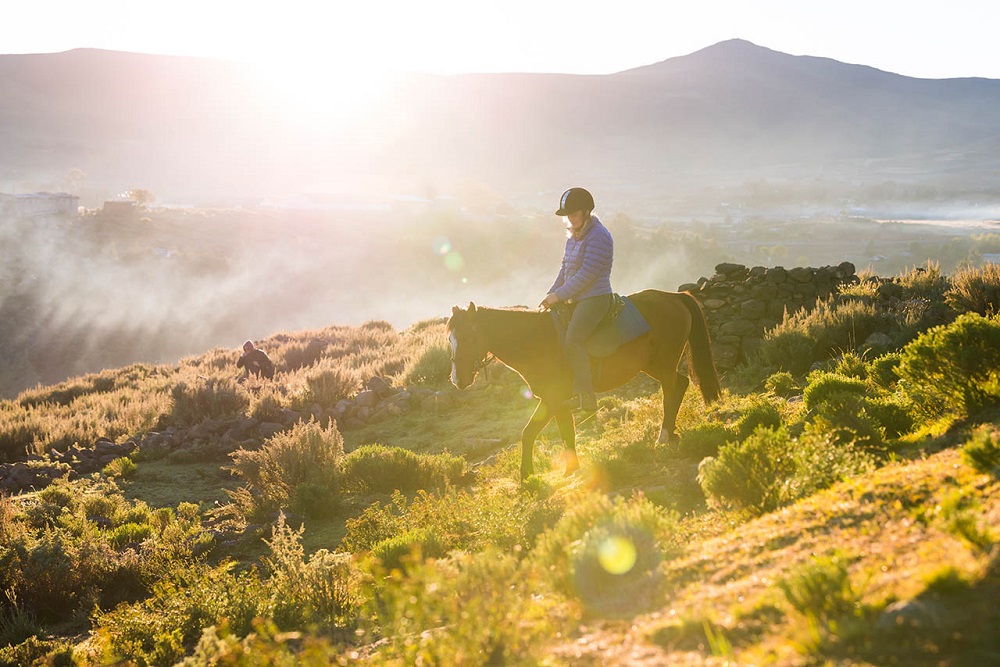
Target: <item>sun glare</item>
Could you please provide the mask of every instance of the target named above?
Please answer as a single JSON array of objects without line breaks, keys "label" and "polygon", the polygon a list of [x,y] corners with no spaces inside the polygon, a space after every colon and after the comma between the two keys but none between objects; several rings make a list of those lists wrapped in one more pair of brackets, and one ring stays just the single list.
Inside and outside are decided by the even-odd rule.
[{"label": "sun glare", "polygon": [[271,61],[254,65],[253,72],[263,96],[275,110],[288,121],[297,124],[307,124],[316,129],[337,129],[356,121],[373,110],[386,90],[389,78],[387,74],[373,69],[349,68],[317,60],[299,59]]}]

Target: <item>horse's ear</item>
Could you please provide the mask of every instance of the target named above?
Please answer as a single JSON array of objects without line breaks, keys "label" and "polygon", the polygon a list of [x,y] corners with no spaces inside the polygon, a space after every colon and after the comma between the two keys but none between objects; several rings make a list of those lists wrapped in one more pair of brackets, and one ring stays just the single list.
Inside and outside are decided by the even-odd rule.
[{"label": "horse's ear", "polygon": [[453,316],[458,314],[462,310],[456,305],[457,306],[453,306],[453,308],[452,312]]},{"label": "horse's ear", "polygon": [[476,311],[476,307],[474,303],[470,301],[469,307],[468,310],[470,313],[474,313]]}]

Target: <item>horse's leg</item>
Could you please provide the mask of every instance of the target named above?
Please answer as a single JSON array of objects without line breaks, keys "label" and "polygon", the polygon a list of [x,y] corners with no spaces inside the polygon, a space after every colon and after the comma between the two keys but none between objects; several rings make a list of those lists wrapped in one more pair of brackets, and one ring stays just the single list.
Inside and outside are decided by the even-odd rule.
[{"label": "horse's leg", "polygon": [[522,443],[521,478],[525,479],[533,474],[533,446],[536,439],[539,434],[551,420],[553,415],[544,402],[539,402],[531,418],[522,431]]},{"label": "horse's leg", "polygon": [[569,476],[579,468],[579,463],[575,445],[575,425],[573,416],[570,410],[562,407],[555,412],[555,417],[561,437],[563,441],[565,450],[564,457],[566,465],[564,475]]},{"label": "horse's leg", "polygon": [[660,379],[663,408],[663,419],[659,436],[657,442],[661,444],[675,443],[680,439],[676,431],[676,418],[684,396],[690,382],[687,376],[675,371],[670,380]]}]

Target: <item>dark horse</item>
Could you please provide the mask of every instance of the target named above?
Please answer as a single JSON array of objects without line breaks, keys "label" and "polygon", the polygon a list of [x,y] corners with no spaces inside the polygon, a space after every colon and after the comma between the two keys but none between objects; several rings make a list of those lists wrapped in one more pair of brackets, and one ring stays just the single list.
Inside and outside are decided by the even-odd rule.
[{"label": "dark horse", "polygon": [[[563,405],[571,396],[571,376],[562,356],[552,315],[546,312],[486,308],[470,303],[468,309],[454,308],[448,326],[452,352],[452,382],[461,389],[470,385],[490,354],[521,375],[540,402],[522,432],[521,477],[525,478],[533,473],[533,445],[538,434],[554,417],[566,448],[566,474],[570,474],[579,467],[575,446],[575,426],[572,412]],[[686,345],[691,350],[691,366],[706,403],[717,400],[720,391],[705,318],[700,305],[690,293],[646,290],[629,296],[651,327],[650,332],[622,346],[611,356],[593,360],[595,390],[601,392],[620,386],[642,371],[660,382],[662,391],[663,419],[658,441],[662,443],[676,441],[675,420],[690,379],[677,370]]]}]

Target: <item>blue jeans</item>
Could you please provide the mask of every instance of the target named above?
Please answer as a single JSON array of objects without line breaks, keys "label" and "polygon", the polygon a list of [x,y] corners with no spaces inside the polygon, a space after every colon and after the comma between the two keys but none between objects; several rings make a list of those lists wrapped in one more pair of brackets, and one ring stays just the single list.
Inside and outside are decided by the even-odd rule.
[{"label": "blue jeans", "polygon": [[577,303],[566,332],[565,345],[566,356],[573,375],[573,392],[582,396],[594,394],[590,357],[585,343],[595,331],[609,310],[612,302],[612,294],[584,298]]}]

